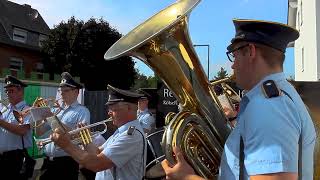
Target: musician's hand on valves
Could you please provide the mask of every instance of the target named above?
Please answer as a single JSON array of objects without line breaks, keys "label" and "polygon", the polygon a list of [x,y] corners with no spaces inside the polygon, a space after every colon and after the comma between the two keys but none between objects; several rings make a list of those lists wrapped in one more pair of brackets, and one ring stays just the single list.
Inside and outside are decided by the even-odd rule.
[{"label": "musician's hand on valves", "polygon": [[62,130],[58,128],[56,128],[52,134],[50,136],[51,140],[57,145],[62,148],[62,149],[67,147],[71,145],[72,144],[70,135]]},{"label": "musician's hand on valves", "polygon": [[184,180],[191,179],[191,177],[196,176],[194,171],[184,158],[183,155],[178,147],[174,147],[173,150],[174,153],[176,158],[177,163],[175,165],[171,165],[169,161],[166,160],[166,159],[161,162],[162,166],[166,174],[166,179],[171,180]]}]

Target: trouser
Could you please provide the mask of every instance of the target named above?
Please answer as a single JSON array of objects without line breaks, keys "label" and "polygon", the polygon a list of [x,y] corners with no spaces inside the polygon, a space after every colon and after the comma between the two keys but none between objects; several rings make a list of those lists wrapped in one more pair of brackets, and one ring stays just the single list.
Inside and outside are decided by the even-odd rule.
[{"label": "trouser", "polygon": [[26,177],[22,177],[20,173],[22,167],[23,161],[23,154],[21,150],[11,150],[13,151],[9,151],[1,153],[0,154],[0,163],[1,179],[5,180],[14,179],[23,180],[27,179]]},{"label": "trouser", "polygon": [[78,179],[79,171],[79,164],[69,156],[64,156],[62,157],[56,157],[52,159],[46,158],[41,169],[41,173],[40,180],[65,180],[63,179],[70,180],[76,180]]}]

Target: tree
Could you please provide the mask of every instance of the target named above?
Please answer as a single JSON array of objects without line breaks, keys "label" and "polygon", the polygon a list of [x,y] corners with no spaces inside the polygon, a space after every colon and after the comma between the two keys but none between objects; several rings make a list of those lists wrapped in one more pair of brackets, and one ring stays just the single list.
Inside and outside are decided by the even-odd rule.
[{"label": "tree", "polygon": [[156,88],[157,86],[157,81],[158,77],[154,76],[150,76],[148,77],[138,72],[137,73],[134,85],[132,89],[147,88]]},{"label": "tree", "polygon": [[226,78],[228,75],[226,70],[222,67],[221,67],[219,72],[217,72],[217,76],[214,76],[214,79],[217,80]]},{"label": "tree", "polygon": [[134,63],[131,57],[122,57],[113,61],[104,61],[104,53],[122,36],[119,32],[108,25],[110,24],[102,19],[97,20],[92,18],[85,22],[78,20],[72,17],[66,22],[62,22],[53,28],[50,33],[49,38],[43,42],[43,46],[42,51],[44,55],[44,70],[50,73],[51,77],[55,73],[60,73],[64,71],[68,71],[74,76],[80,76],[81,82],[84,83],[88,90],[105,90],[108,84],[124,89],[128,89],[133,85],[136,74],[136,70],[134,68]]}]

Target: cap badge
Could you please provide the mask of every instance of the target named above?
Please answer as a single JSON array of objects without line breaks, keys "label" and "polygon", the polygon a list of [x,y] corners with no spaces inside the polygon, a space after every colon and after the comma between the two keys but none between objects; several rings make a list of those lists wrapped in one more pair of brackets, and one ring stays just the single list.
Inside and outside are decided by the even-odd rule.
[{"label": "cap badge", "polygon": [[62,79],[61,82],[62,83],[66,83],[66,79]]}]

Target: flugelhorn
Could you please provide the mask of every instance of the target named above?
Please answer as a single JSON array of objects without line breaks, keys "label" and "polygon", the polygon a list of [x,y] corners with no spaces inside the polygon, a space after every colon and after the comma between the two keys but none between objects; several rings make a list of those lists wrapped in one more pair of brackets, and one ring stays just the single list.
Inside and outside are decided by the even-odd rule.
[{"label": "flugelhorn", "polygon": [[[106,133],[107,129],[107,122],[111,122],[112,120],[112,118],[108,118],[108,119],[91,124],[90,124],[86,126],[69,131],[68,134],[70,135],[72,140],[71,140],[73,144],[81,144],[86,145],[92,142],[92,138],[102,134]],[[47,144],[51,143],[52,142],[51,138],[46,138],[42,139],[35,139],[36,143],[37,144],[39,148],[41,148]],[[104,129],[101,131],[90,131],[90,128],[95,128],[100,125],[104,126]]]}]

